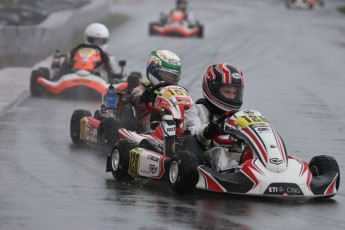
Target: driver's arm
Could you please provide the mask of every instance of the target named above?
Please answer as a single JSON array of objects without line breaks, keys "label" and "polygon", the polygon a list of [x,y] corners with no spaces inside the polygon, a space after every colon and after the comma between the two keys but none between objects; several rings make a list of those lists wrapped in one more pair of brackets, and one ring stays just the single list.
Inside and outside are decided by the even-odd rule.
[{"label": "driver's arm", "polygon": [[193,136],[194,134],[198,140],[204,148],[206,148],[210,145],[211,141],[210,139],[205,138],[203,133],[205,128],[208,124],[209,111],[202,105],[201,104],[197,104],[185,112],[185,118],[184,120],[186,129],[190,130]]},{"label": "driver's arm", "polygon": [[102,58],[104,62],[105,67],[108,74],[109,75],[111,76],[115,74],[116,66],[116,64],[115,57],[109,53],[104,53],[103,57]]}]

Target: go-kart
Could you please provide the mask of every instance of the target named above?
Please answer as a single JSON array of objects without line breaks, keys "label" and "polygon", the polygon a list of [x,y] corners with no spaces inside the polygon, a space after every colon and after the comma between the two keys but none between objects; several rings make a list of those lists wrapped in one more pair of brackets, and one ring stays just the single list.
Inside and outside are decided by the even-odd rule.
[{"label": "go-kart", "polygon": [[[70,56],[74,57],[74,62],[73,67],[66,67],[68,64],[62,60],[66,59],[66,55],[60,55],[57,65],[62,67],[58,70],[62,73],[58,78],[53,78],[50,69],[45,67],[40,67],[31,72],[30,87],[31,96],[40,97],[43,95],[58,95],[71,96],[85,98],[99,98],[105,90],[109,87],[109,83],[114,83],[116,79],[123,79],[123,68],[127,62],[123,61],[118,61],[121,68],[121,73],[117,74],[111,79],[109,81],[113,80],[113,82],[109,82],[100,77],[95,71],[104,61],[104,52],[98,46],[85,44],[81,44],[74,50],[75,52]],[[128,83],[124,81],[113,85],[116,91],[122,91],[126,89],[128,85]]]},{"label": "go-kart", "polygon": [[[150,107],[149,104],[146,104],[151,110],[162,115],[161,121],[157,121],[159,124],[153,132],[149,133],[141,133],[141,134],[124,129],[119,129],[120,140],[116,143],[114,147],[107,157],[106,171],[111,172],[114,178],[119,181],[130,181],[136,178],[140,177],[144,178],[161,179],[166,175],[168,165],[170,161],[170,157],[174,154],[175,149],[179,149],[183,141],[184,129],[184,112],[192,106],[193,102],[191,98],[185,89],[179,86],[170,85],[165,87],[159,91],[155,101],[155,105]],[[162,83],[160,83],[151,89],[153,90],[160,88]]]},{"label": "go-kart", "polygon": [[306,9],[313,9],[317,4],[317,2],[320,6],[324,6],[324,1],[322,0],[286,0],[285,3],[287,9],[293,8]]},{"label": "go-kart", "polygon": [[[201,152],[196,151],[192,152],[187,150],[177,151],[171,160],[169,171],[169,183],[172,189],[177,193],[192,193],[196,188],[206,190],[223,193],[260,196],[281,197],[303,197],[307,198],[326,197],[331,197],[335,195],[338,190],[340,181],[340,173],[338,163],[333,157],[324,155],[316,156],[312,158],[309,164],[299,158],[288,155],[283,140],[263,115],[255,110],[244,110],[236,112],[228,112],[218,119],[218,124],[223,124],[223,132],[225,135],[219,136],[214,139],[219,145],[225,148],[246,146],[252,150],[241,156],[238,164],[231,167],[220,170],[217,166],[211,164],[207,157]],[[189,145],[193,145],[193,141],[189,141]],[[203,160],[205,164],[200,164]]]},{"label": "go-kart", "polygon": [[172,36],[187,37],[191,37],[195,36],[201,38],[203,37],[203,25],[201,25],[197,20],[194,24],[189,21],[184,19],[184,12],[176,10],[171,13],[170,16],[168,16],[162,13],[160,17],[160,21],[158,22],[153,22],[149,24],[149,34],[152,35],[163,35]]},{"label": "go-kart", "polygon": [[125,128],[129,130],[137,130],[137,123],[135,113],[131,106],[126,106],[127,102],[127,98],[125,96],[125,92],[121,91],[116,91],[113,85],[110,85],[104,93],[102,100],[101,109],[95,111],[93,117],[90,111],[81,109],[75,110],[72,115],[70,123],[70,135],[73,143],[78,146],[83,146],[87,144],[91,145],[95,145],[105,152],[106,152],[108,148],[112,148],[119,138],[118,131],[119,128]]}]

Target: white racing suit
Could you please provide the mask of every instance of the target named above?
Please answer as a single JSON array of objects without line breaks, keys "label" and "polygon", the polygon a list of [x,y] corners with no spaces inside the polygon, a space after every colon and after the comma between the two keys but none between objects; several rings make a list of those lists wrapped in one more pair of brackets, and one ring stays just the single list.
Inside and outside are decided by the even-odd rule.
[{"label": "white racing suit", "polygon": [[[205,138],[203,134],[204,128],[208,125],[210,116],[211,116],[210,112],[204,105],[200,104],[195,104],[194,106],[185,112],[185,121],[184,119],[186,129],[190,130],[192,135],[195,135],[197,139],[204,149],[208,149],[203,154],[210,160],[210,164],[219,171],[223,171],[238,165],[242,154],[242,150],[235,147],[230,150],[228,148],[224,148],[219,146],[216,146],[217,144],[213,142],[212,145],[216,147],[209,148],[211,144],[211,140]],[[212,119],[217,120],[217,116]]]}]

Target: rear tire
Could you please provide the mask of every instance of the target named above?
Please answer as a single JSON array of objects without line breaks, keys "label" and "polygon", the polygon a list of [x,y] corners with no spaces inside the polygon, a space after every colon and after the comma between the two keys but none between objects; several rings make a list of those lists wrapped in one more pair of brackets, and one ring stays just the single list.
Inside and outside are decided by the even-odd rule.
[{"label": "rear tire", "polygon": [[137,118],[136,118],[134,109],[131,105],[127,103],[128,104],[124,104],[122,108],[122,116],[121,125],[120,123],[121,128],[124,128],[131,131],[138,131],[138,123]]},{"label": "rear tire", "polygon": [[198,34],[198,38],[203,38],[204,34],[204,29],[203,25],[200,25],[199,28],[200,30]]},{"label": "rear tire", "polygon": [[99,146],[102,151],[106,153],[111,150],[119,139],[118,131],[119,127],[118,123],[114,118],[110,117],[107,117],[102,119],[97,132],[97,141]]},{"label": "rear tire", "polygon": [[42,77],[45,79],[49,80],[50,78],[50,69],[45,67],[39,67],[38,69],[40,72]]},{"label": "rear tire", "polygon": [[87,110],[75,110],[72,115],[70,123],[70,135],[72,140],[75,145],[80,146],[84,145],[86,143],[84,140],[80,139],[80,120],[85,117],[87,116],[91,116],[91,112]]},{"label": "rear tire", "polygon": [[111,171],[114,178],[119,181],[131,181],[135,178],[128,174],[129,162],[129,152],[134,148],[138,146],[135,142],[128,140],[119,140],[115,145],[111,153],[110,157],[110,161]]},{"label": "rear tire", "polygon": [[104,118],[101,112],[101,110],[96,110],[94,113],[93,117],[98,120],[100,121]]},{"label": "rear tire", "polygon": [[309,164],[309,167],[313,176],[320,176],[328,172],[329,172],[333,171],[338,173],[338,177],[336,183],[336,189],[338,190],[340,183],[340,172],[339,167],[337,162],[333,157],[325,155],[320,155],[312,158]]},{"label": "rear tire", "polygon": [[171,188],[175,193],[180,194],[189,194],[194,192],[198,181],[198,173],[197,168],[199,165],[199,160],[198,156],[187,151],[177,151],[175,155],[171,159],[169,170],[169,184]]},{"label": "rear tire", "polygon": [[38,70],[34,70],[31,72],[30,83],[30,92],[33,97],[41,97],[42,95],[42,88],[37,81],[38,77],[40,77],[40,72]]},{"label": "rear tire", "polygon": [[152,26],[157,24],[155,23],[150,23],[149,26],[149,35],[155,35],[156,33],[152,27],[154,27]]}]

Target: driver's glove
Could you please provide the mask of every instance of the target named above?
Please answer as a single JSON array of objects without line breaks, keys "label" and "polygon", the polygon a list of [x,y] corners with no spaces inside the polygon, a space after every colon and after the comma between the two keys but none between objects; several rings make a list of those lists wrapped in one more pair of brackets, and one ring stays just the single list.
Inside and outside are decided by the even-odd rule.
[{"label": "driver's glove", "polygon": [[212,139],[216,136],[220,135],[221,134],[221,130],[219,126],[220,125],[213,121],[211,121],[204,129],[203,134],[206,139]]},{"label": "driver's glove", "polygon": [[148,103],[154,100],[154,98],[153,93],[149,90],[145,90],[140,97],[140,102],[144,103]]}]

